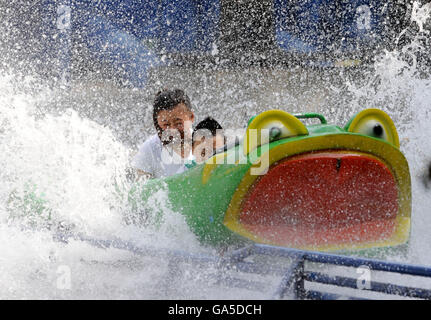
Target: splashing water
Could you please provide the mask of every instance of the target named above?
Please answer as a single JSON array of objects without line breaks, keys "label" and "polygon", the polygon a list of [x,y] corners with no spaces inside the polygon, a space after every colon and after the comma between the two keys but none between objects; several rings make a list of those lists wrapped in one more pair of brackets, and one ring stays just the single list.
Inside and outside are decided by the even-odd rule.
[{"label": "splashing water", "polygon": [[[137,279],[124,281],[125,275],[117,270],[118,274],[113,276],[99,271],[100,266],[82,265],[81,260],[110,261],[119,261],[126,258],[130,260],[130,256],[121,251],[98,249],[82,243],[61,244],[53,241],[53,234],[63,227],[101,238],[119,237],[162,247],[188,248],[192,251],[199,247],[181,215],[170,212],[167,206],[164,210],[167,215],[164,223],[157,231],[150,228],[144,230],[125,225],[122,214],[127,210],[127,199],[117,191],[119,185],[127,186],[124,175],[129,159],[129,151],[115,139],[109,129],[79,116],[76,111],[69,109],[60,115],[39,115],[36,106],[39,98],[15,90],[10,77],[2,77],[0,81],[0,121],[1,125],[0,140],[0,163],[1,169],[0,205],[1,265],[0,270],[2,287],[0,294],[1,298],[56,298],[60,297],[77,298],[111,298],[152,296],[155,292],[141,293],[142,287],[135,288]],[[57,282],[61,265],[71,272],[72,286],[77,290],[59,290]],[[154,196],[153,203],[159,205],[165,202],[166,195],[162,192]],[[138,273],[131,276],[140,278],[141,283],[151,279],[151,275]],[[47,90],[39,95],[48,100],[53,92]],[[113,286],[119,293],[104,290],[105,286]],[[127,288],[126,293],[120,292]]]},{"label": "splashing water", "polygon": [[[267,298],[267,292],[240,291],[219,289],[212,290],[204,286],[197,287],[193,282],[198,278],[203,283],[211,282],[212,268],[203,270],[191,265],[186,268],[182,277],[170,290],[166,289],[166,263],[161,259],[139,258],[123,250],[97,248],[87,243],[72,240],[67,244],[54,241],[53,236],[58,230],[69,229],[100,238],[118,237],[158,248],[181,249],[192,252],[213,252],[198,243],[181,215],[171,211],[166,203],[166,194],[162,191],[154,196],[152,205],[161,206],[166,219],[160,228],[137,228],[124,223],[123,215],[128,209],[127,197],[117,190],[119,185],[126,190],[129,186],[125,176],[132,150],[117,137],[133,135],[133,144],[143,136],[129,131],[141,125],[150,132],[151,120],[149,116],[124,120],[130,130],[121,136],[118,131],[118,122],[109,117],[103,118],[84,116],[95,102],[111,104],[112,95],[103,94],[67,96],[64,92],[52,90],[35,78],[4,74],[0,79],[0,210],[0,295],[1,299],[98,298],[137,298],[142,299],[175,298]],[[170,69],[169,77],[161,71],[154,73],[150,79],[158,87],[162,82],[181,87],[193,93],[198,116],[213,115],[229,127],[242,127],[249,116],[269,108],[283,108],[290,112],[315,111],[331,116],[330,121],[339,124],[345,123],[355,112],[370,107],[382,108],[390,114],[399,130],[402,150],[407,156],[411,169],[413,193],[412,234],[407,262],[431,265],[431,236],[427,228],[431,228],[430,191],[424,185],[424,176],[431,158],[430,125],[431,79],[421,76],[415,53],[429,50],[420,45],[420,37],[431,37],[423,27],[430,15],[431,4],[420,6],[414,3],[412,19],[419,27],[419,33],[414,41],[398,50],[384,52],[360,81],[352,80],[341,70],[337,76],[344,84],[336,85],[319,73],[312,75],[312,79],[304,79],[305,70],[293,71],[287,75],[286,70],[273,71],[245,70],[242,76],[222,71],[212,74]],[[41,200],[33,206],[24,205],[29,198]],[[61,103],[61,112],[50,112],[52,105],[56,108]],[[150,85],[147,92],[153,92],[155,88]],[[317,79],[318,85],[309,84]],[[112,116],[108,110],[105,115]]]}]

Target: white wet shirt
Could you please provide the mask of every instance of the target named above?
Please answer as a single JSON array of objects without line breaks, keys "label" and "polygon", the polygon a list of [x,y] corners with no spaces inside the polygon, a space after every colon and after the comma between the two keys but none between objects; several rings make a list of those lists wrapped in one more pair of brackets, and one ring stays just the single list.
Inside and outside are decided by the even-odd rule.
[{"label": "white wet shirt", "polygon": [[163,145],[157,134],[155,134],[147,139],[144,143],[139,146],[138,152],[132,160],[131,165],[136,168],[151,174],[155,178],[170,176],[176,174],[181,173],[187,170],[186,164],[191,163],[194,159],[192,153],[185,159],[172,150],[172,147]]}]

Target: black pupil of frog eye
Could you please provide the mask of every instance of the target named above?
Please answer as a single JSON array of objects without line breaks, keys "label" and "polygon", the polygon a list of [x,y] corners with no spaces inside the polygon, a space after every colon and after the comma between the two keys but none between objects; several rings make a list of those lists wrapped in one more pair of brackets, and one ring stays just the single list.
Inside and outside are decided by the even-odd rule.
[{"label": "black pupil of frog eye", "polygon": [[373,134],[376,136],[382,136],[383,134],[383,129],[381,125],[379,124],[375,124],[373,128]]},{"label": "black pupil of frog eye", "polygon": [[281,129],[277,127],[273,127],[270,129],[269,136],[270,134],[270,139],[274,140],[274,139],[278,138],[281,134]]}]

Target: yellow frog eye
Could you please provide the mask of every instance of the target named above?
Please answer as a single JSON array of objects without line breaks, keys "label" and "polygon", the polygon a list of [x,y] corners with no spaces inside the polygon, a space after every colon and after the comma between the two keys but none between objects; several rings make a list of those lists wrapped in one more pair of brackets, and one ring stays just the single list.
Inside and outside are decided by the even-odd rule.
[{"label": "yellow frog eye", "polygon": [[399,139],[397,131],[393,122],[391,118],[384,111],[377,109],[366,109],[354,116],[348,123],[345,128],[348,132],[357,133],[381,139],[386,141],[399,148]]},{"label": "yellow frog eye", "polygon": [[285,138],[302,135],[307,135],[308,131],[304,124],[294,116],[282,110],[270,110],[262,113],[252,119],[247,128],[244,139],[243,150],[244,154],[246,155],[263,143],[269,143],[269,142]]}]

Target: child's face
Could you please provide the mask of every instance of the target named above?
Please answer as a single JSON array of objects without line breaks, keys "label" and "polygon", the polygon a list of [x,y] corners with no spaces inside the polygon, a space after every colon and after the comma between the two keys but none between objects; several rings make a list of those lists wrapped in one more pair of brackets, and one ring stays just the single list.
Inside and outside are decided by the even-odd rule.
[{"label": "child's face", "polygon": [[224,135],[221,134],[217,134],[214,138],[213,136],[213,143],[214,151],[219,149],[223,147],[225,144],[225,140]]},{"label": "child's face", "polygon": [[199,137],[194,141],[193,146],[193,154],[195,157],[197,163],[203,162],[213,155],[214,151],[224,146],[224,136],[221,134],[217,134],[216,136],[206,137]]},{"label": "child's face", "polygon": [[158,124],[163,131],[171,130],[175,133],[176,132],[180,134],[181,142],[184,142],[184,138],[190,138],[190,134],[192,127],[194,119],[194,114],[183,104],[179,104],[174,108],[170,110],[163,110],[159,112],[157,116],[157,120]]}]

